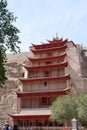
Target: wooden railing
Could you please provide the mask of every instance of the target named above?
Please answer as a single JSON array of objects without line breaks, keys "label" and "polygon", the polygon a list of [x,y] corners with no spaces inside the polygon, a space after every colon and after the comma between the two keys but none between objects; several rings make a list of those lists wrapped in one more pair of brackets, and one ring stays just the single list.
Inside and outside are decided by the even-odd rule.
[{"label": "wooden railing", "polygon": [[[32,127],[18,127],[19,130],[72,130],[72,127],[51,127],[47,126],[49,127],[39,126],[40,127],[34,126],[30,126]],[[78,127],[78,129],[76,130],[87,130],[86,128],[82,127]]]}]

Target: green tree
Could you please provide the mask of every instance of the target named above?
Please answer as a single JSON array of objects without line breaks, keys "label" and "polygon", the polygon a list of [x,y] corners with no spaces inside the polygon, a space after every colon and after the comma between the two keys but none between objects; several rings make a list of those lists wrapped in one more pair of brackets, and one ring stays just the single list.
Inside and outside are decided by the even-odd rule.
[{"label": "green tree", "polygon": [[56,101],[55,101],[51,107],[52,113],[51,118],[56,120],[60,122],[67,123],[68,125],[69,121],[70,123],[72,118],[77,118],[77,111],[76,107],[77,109],[77,104],[74,96],[73,98],[71,95],[65,95],[67,96],[62,96],[58,97]]},{"label": "green tree", "polygon": [[78,121],[79,122],[83,125],[81,126],[86,126],[87,128],[87,94],[81,93],[74,96],[70,95],[69,95],[58,97],[56,101],[52,104],[51,109],[52,111],[51,118],[57,120],[59,122],[67,123],[71,122],[71,119],[76,118]]},{"label": "green tree", "polygon": [[6,57],[6,51],[9,50],[10,50],[10,51],[15,53],[20,52],[20,49],[19,44],[21,43],[19,39],[19,36],[17,34],[21,32],[14,26],[14,24],[16,21],[16,17],[14,17],[13,13],[8,10],[7,7],[7,1],[5,0],[0,0],[0,86],[1,88],[7,78],[5,75],[6,70],[5,69],[5,64],[7,60]]},{"label": "green tree", "polygon": [[78,101],[78,115],[79,121],[80,121],[82,125],[87,127],[87,95],[82,93],[80,94],[79,94],[77,99]]}]

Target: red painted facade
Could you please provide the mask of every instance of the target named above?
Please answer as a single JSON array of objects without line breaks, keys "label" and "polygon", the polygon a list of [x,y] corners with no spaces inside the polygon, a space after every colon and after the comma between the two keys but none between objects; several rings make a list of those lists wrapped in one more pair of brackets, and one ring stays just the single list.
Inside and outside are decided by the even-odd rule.
[{"label": "red painted facade", "polygon": [[48,43],[43,43],[39,45],[35,45],[33,43],[31,47],[30,48],[30,49],[34,55],[34,57],[30,58],[28,56],[28,61],[23,65],[24,69],[24,77],[20,77],[19,79],[20,83],[19,88],[20,91],[18,91],[16,92],[18,100],[18,113],[14,114],[10,114],[13,120],[13,122],[20,126],[46,126],[48,125],[53,126],[58,125],[57,122],[53,121],[50,121],[49,118],[51,114],[50,105],[61,95],[69,94],[68,93],[70,90],[68,83],[70,79],[70,75],[66,73],[66,68],[68,65],[66,49],[67,49],[67,44],[68,40],[66,38],[66,40],[54,38],[53,39],[52,41],[48,40]]}]

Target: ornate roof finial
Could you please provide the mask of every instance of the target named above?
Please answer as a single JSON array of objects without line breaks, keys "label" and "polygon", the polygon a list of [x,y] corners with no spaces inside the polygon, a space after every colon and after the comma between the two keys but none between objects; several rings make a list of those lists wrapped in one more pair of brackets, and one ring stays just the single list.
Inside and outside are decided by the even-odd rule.
[{"label": "ornate roof finial", "polygon": [[58,33],[56,33],[56,39],[60,39],[58,37]]}]

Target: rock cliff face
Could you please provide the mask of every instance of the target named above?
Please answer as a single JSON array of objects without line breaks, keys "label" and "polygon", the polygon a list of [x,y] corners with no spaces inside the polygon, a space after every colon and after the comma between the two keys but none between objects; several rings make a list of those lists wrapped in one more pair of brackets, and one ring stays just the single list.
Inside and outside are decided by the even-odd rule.
[{"label": "rock cliff face", "polygon": [[4,86],[2,87],[4,88],[0,88],[0,125],[4,125],[2,124],[6,121],[10,121],[9,114],[10,113],[15,113],[17,110],[17,101],[16,92],[18,88],[18,84],[19,82],[18,78],[22,76],[23,72],[22,71],[22,64],[26,59],[29,55],[29,52],[22,52],[24,53],[14,54],[7,54],[7,60],[8,60],[6,64],[6,71],[7,69],[6,73],[8,80],[6,81]]},{"label": "rock cliff face", "polygon": [[[32,55],[31,53],[27,52],[21,52],[23,53],[15,54],[7,54],[8,63],[7,61],[6,66],[6,70],[7,70],[6,74],[8,78],[8,79],[5,84],[3,88],[0,88],[0,125],[1,125],[6,121],[10,121],[9,114],[9,113],[13,113],[17,112],[17,102],[16,91],[18,88],[19,80],[17,79],[23,75],[22,67],[22,63],[27,59],[27,57]],[[87,61],[86,63],[87,56],[86,54],[87,50],[86,48],[82,48],[78,46],[77,47],[77,48],[70,47],[70,50],[68,47],[67,51],[68,61],[69,65],[66,71],[69,73],[70,73],[71,79],[69,83],[69,87],[71,87],[72,92],[76,94],[76,93],[81,91],[86,92],[87,92],[87,72]]]}]

